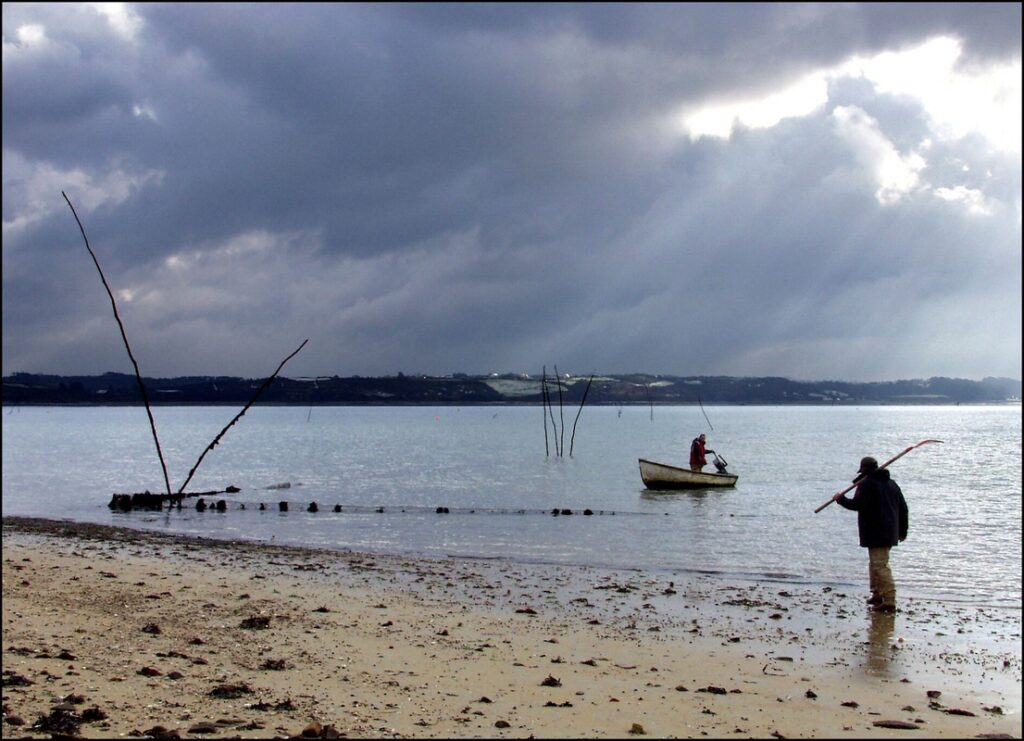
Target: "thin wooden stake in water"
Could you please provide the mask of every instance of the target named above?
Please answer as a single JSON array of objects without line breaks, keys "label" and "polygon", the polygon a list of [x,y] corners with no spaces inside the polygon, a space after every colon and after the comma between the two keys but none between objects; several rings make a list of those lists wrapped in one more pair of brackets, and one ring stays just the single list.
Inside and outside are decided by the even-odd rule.
[{"label": "thin wooden stake in water", "polygon": [[572,457],[576,427],[579,418],[583,408],[585,401],[593,380],[593,374],[592,374],[585,389],[573,426],[572,430],[570,448],[570,457]]},{"label": "thin wooden stake in water", "polygon": [[563,401],[562,384],[558,372],[557,365],[554,366],[555,374],[555,378],[558,389],[559,396],[560,418],[560,435],[559,456],[564,455],[564,420]]},{"label": "thin wooden stake in water", "polygon": [[545,379],[545,393],[547,401],[548,414],[552,425],[552,436],[556,452],[556,457],[561,457],[562,453],[559,444],[558,428],[557,423],[553,415],[553,407],[551,397],[550,388]]},{"label": "thin wooden stake in water", "polygon": [[542,372],[541,389],[541,397],[542,415],[544,422],[545,450],[546,457],[549,457],[549,447],[547,423],[547,399],[546,376],[546,366],[544,366]]},{"label": "thin wooden stake in water", "polygon": [[167,469],[158,437],[154,419],[138,364],[134,356],[127,338],[123,323],[119,315],[114,297],[96,256],[91,248],[83,226],[72,204],[66,194],[62,190],[62,195],[68,204],[80,229],[87,249],[101,278],[101,280],[110,300],[115,318],[119,327],[124,344],[134,369],[136,379],[146,410],[166,485],[167,495],[171,496],[171,489]]},{"label": "thin wooden stake in water", "polygon": [[257,400],[260,396],[273,382],[285,364],[301,350],[309,340],[305,339],[299,347],[283,360],[271,376],[266,379],[249,402],[245,406],[205,449],[191,470],[178,492],[180,495],[190,481],[207,453],[213,449],[230,427],[236,423]]},{"label": "thin wooden stake in water", "polygon": [[543,381],[545,404],[552,426],[552,435],[556,452],[556,457],[561,457],[561,450],[559,446],[558,427],[554,417],[550,391],[546,378],[546,367],[545,365]]}]

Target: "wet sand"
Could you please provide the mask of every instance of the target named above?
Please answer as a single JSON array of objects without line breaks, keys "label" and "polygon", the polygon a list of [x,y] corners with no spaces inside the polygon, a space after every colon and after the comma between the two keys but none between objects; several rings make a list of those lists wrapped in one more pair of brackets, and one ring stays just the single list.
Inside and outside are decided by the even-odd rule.
[{"label": "wet sand", "polygon": [[84,737],[287,737],[554,738],[631,736],[776,738],[1021,737],[1021,611],[904,599],[896,616],[869,613],[860,594],[776,583],[747,583],[700,575],[685,576],[475,560],[425,559],[303,549],[240,541],[218,541],[96,525],[21,518],[3,519],[3,736],[36,737],[76,733]]}]

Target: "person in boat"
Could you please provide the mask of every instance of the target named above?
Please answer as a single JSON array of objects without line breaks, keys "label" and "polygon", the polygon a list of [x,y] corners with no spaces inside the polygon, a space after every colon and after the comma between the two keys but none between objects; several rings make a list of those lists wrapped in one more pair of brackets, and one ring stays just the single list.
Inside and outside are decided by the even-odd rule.
[{"label": "person in boat", "polygon": [[833,500],[844,508],[858,512],[859,545],[868,549],[869,563],[869,584],[871,593],[868,602],[872,609],[887,612],[896,612],[896,589],[889,564],[890,549],[907,538],[908,528],[908,509],[902,490],[892,479],[888,470],[880,467],[874,457],[863,457],[854,483],[859,482],[852,499],[847,499],[842,491],[833,496]]},{"label": "person in boat", "polygon": [[692,441],[690,451],[690,470],[696,472],[701,472],[704,466],[707,465],[706,454],[709,453],[714,454],[714,450],[706,448],[706,435],[702,433]]}]

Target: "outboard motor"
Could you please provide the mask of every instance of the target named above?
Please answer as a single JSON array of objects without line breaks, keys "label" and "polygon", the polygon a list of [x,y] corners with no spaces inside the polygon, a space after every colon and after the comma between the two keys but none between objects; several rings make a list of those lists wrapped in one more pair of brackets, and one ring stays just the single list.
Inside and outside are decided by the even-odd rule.
[{"label": "outboard motor", "polygon": [[727,467],[728,463],[716,453],[713,462],[719,474],[723,474],[727,473]]}]

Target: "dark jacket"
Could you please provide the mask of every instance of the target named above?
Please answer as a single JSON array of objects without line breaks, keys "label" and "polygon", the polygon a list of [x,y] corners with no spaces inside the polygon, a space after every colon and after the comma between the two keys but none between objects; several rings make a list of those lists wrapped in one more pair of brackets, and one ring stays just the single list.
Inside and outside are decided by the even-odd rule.
[{"label": "dark jacket", "polygon": [[858,526],[860,547],[888,547],[895,546],[908,535],[908,508],[900,487],[892,480],[887,469],[878,469],[868,475],[859,483],[852,499],[841,497],[836,502],[845,508],[858,512]]}]

